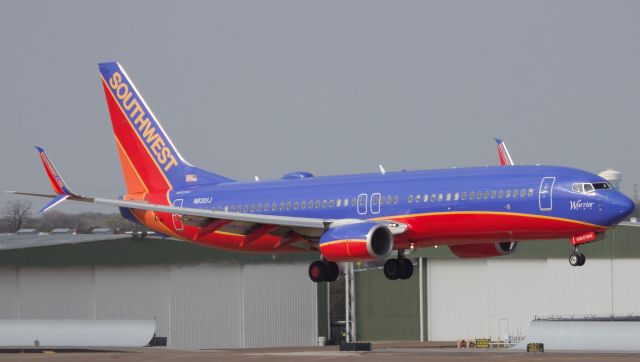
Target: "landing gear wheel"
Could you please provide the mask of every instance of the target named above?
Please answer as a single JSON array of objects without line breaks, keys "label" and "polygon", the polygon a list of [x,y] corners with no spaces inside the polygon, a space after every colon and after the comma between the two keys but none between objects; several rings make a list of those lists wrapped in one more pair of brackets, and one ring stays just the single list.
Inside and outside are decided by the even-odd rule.
[{"label": "landing gear wheel", "polygon": [[578,266],[582,266],[584,265],[586,261],[586,258],[583,253],[582,255],[580,252],[579,257]]},{"label": "landing gear wheel", "polygon": [[400,277],[402,269],[400,262],[396,259],[388,259],[384,264],[383,270],[385,275],[387,279],[392,280],[396,280]]},{"label": "landing gear wheel", "polygon": [[328,282],[334,282],[338,279],[340,270],[337,264],[338,263],[328,261],[327,263],[326,261],[327,272],[325,280]]},{"label": "landing gear wheel", "polygon": [[569,260],[570,265],[575,266],[582,266],[586,263],[586,258],[582,253],[575,251],[570,255]]},{"label": "landing gear wheel", "polygon": [[580,258],[578,254],[576,253],[572,253],[569,258],[569,262],[571,266],[578,266],[579,264]]},{"label": "landing gear wheel", "polygon": [[310,264],[308,273],[311,280],[314,282],[318,283],[326,280],[329,271],[327,265],[321,261],[315,261]]},{"label": "landing gear wheel", "polygon": [[410,278],[413,274],[413,264],[411,260],[403,258],[400,262],[401,264],[401,272],[399,278],[403,280],[406,280]]}]

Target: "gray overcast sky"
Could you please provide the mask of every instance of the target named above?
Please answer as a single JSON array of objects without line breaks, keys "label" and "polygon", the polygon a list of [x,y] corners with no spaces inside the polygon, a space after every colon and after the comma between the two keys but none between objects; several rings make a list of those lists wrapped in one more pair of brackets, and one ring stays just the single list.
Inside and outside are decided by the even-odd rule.
[{"label": "gray overcast sky", "polygon": [[[96,63],[115,59],[123,65],[185,158],[196,165],[236,179],[275,178],[291,170],[307,170],[317,175],[376,171],[380,162],[389,170],[496,164],[497,156],[492,136],[505,138],[517,163],[566,165],[598,172],[610,166],[624,172],[623,191],[632,196],[634,183],[640,180],[638,161],[640,126],[640,2],[634,1],[245,1],[41,1],[4,1],[0,3],[0,107],[2,111],[0,140],[1,190],[50,191],[32,144],[45,147],[68,183],[80,193],[113,197],[125,192]],[[75,211],[87,208],[67,205],[62,210]],[[10,198],[0,195],[0,203]]]}]

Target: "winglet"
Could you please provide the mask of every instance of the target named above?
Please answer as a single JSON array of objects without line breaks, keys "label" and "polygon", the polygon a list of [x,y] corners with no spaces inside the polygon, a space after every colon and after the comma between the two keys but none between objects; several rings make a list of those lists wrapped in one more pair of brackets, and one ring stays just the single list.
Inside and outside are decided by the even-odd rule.
[{"label": "winglet", "polygon": [[39,214],[44,213],[48,211],[64,201],[72,195],[58,195],[44,206],[40,209]]},{"label": "winglet", "polygon": [[[59,173],[45,152],[41,147],[34,146],[38,152],[39,156],[50,182],[53,189],[56,194],[60,195],[75,196],[75,194],[69,189]],[[64,200],[59,200],[58,203],[62,201]]]},{"label": "winglet", "polygon": [[497,143],[498,152],[500,163],[500,165],[505,166],[510,166],[514,164],[506,145],[501,139],[495,138],[494,138]]}]

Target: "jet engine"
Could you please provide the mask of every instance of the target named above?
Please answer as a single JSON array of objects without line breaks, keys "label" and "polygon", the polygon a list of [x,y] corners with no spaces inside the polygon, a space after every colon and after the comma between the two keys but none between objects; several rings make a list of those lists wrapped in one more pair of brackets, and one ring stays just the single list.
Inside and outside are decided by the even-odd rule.
[{"label": "jet engine", "polygon": [[379,259],[387,257],[393,251],[393,235],[387,226],[373,222],[359,222],[333,225],[320,237],[320,252],[326,260],[337,262],[363,260]]},{"label": "jet engine", "polygon": [[494,243],[488,243],[468,244],[449,246],[452,253],[458,257],[463,258],[479,258],[492,257],[512,254],[518,249],[519,242],[498,242]]}]

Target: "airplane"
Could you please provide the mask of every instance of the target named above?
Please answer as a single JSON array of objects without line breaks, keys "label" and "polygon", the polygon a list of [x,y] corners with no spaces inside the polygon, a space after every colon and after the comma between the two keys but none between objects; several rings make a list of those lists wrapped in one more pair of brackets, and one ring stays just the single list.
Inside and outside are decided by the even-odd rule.
[{"label": "airplane", "polygon": [[381,165],[378,173],[315,177],[309,172],[291,172],[276,180],[237,181],[193,166],[182,157],[121,65],[115,61],[98,64],[126,187],[126,194],[116,200],[79,195],[71,190],[42,148],[36,148],[55,194],[16,192],[11,193],[52,198],[40,211],[45,212],[67,200],[118,207],[122,216],[163,235],[205,246],[245,252],[317,252],[321,257],[309,265],[309,278],[315,282],[334,282],[339,276],[339,262],[386,260],[382,271],[389,280],[410,279],[414,266],[404,251],[447,244],[453,254],[462,258],[482,258],[512,254],[522,241],[545,239],[569,239],[574,248],[568,260],[572,266],[583,266],[587,258],[579,251],[579,246],[601,239],[605,231],[628,217],[636,207],[633,202],[604,179],[592,173],[568,167],[515,165],[504,142],[497,139],[500,166],[388,172]]}]

